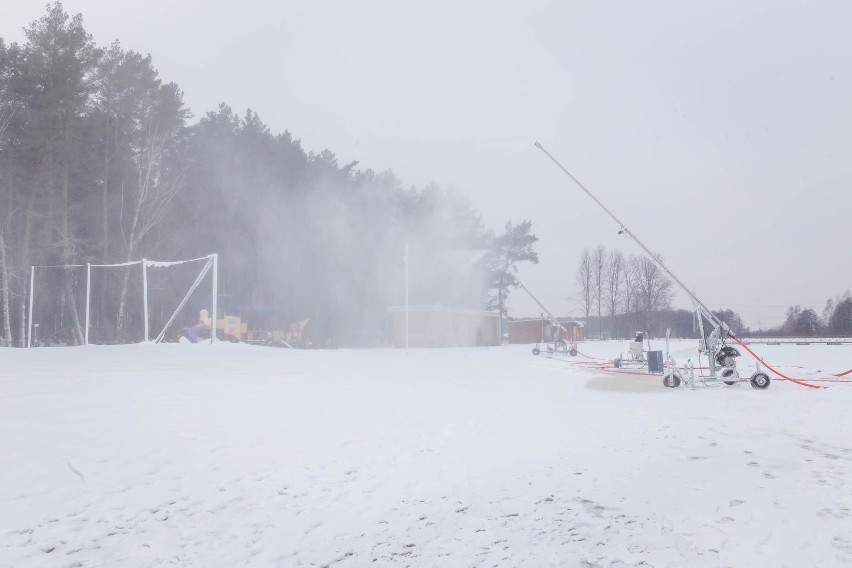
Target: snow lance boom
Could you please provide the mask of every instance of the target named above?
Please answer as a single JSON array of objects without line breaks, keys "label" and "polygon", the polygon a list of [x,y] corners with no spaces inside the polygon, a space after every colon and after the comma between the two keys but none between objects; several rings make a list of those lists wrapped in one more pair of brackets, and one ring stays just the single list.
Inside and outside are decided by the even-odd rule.
[{"label": "snow lance boom", "polygon": [[[736,368],[735,358],[741,355],[736,348],[725,345],[725,338],[729,337],[739,341],[729,326],[719,319],[661,260],[564,166],[536,140],[535,145],[610,217],[619,227],[619,234],[626,234],[645,252],[647,256],[678,284],[678,285],[692,300],[696,311],[713,325],[713,331],[705,339],[701,323],[702,341],[699,347],[699,352],[706,351],[708,357],[710,374],[709,381],[720,381],[730,385],[740,381],[750,381],[753,387],[761,389],[768,387],[770,382],[767,374],[761,371],[759,361],[757,371],[749,378],[740,378]],[[691,366],[680,371],[676,368],[671,357],[667,357],[671,368],[663,374],[663,384],[668,387],[678,387],[681,383],[694,385],[694,373]]]},{"label": "snow lance boom", "polygon": [[[553,350],[560,353],[568,353],[572,356],[577,356],[577,351],[576,341],[572,334],[570,345],[565,339],[569,334],[565,328],[547,309],[532,293],[522,282],[518,281],[518,284],[543,311],[546,314],[551,325],[558,328],[561,333],[559,337],[554,339]],[[538,343],[533,350],[533,355],[537,355],[541,352]]]}]

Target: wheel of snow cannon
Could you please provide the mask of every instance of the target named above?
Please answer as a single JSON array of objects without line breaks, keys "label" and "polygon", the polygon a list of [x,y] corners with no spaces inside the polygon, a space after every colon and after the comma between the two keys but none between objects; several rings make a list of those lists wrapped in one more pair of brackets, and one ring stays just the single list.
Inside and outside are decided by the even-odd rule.
[{"label": "wheel of snow cannon", "polygon": [[668,388],[676,388],[681,385],[681,380],[680,376],[675,373],[668,372],[663,377],[663,385]]},{"label": "wheel of snow cannon", "polygon": [[571,347],[569,351],[569,353],[572,357],[577,356],[578,352],[577,348],[575,347]]},{"label": "wheel of snow cannon", "polygon": [[538,346],[537,346],[532,349],[532,354],[537,356],[538,355],[540,354],[540,350]]},{"label": "wheel of snow cannon", "polygon": [[555,350],[559,353],[566,353],[567,351],[567,343],[561,340],[560,340],[555,343]]},{"label": "wheel of snow cannon", "polygon": [[615,360],[614,358],[613,364],[615,368],[620,368],[622,364],[622,360],[620,358],[616,358]]},{"label": "wheel of snow cannon", "polygon": [[751,376],[750,382],[751,386],[756,389],[764,389],[768,388],[771,382],[769,377],[766,373],[758,372]]},{"label": "wheel of snow cannon", "polygon": [[734,369],[724,369],[721,374],[724,384],[729,386],[733,386],[738,381],[734,380],[724,380],[730,378],[737,379],[738,377]]}]

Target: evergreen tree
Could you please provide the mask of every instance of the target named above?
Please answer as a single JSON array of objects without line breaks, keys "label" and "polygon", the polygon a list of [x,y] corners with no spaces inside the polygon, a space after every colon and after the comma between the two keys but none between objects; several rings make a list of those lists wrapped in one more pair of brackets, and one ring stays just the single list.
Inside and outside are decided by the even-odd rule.
[{"label": "evergreen tree", "polygon": [[852,336],[852,298],[848,297],[836,303],[835,307],[829,322],[830,332],[838,336]]},{"label": "evergreen tree", "polygon": [[739,314],[729,309],[725,309],[723,310],[717,310],[712,312],[717,318],[729,326],[730,329],[734,331],[734,333],[741,334],[748,332]]},{"label": "evergreen tree", "polygon": [[499,309],[501,320],[508,315],[505,303],[511,288],[517,287],[519,282],[516,275],[518,264],[525,262],[536,264],[540,261],[532,245],[539,239],[531,232],[531,221],[525,220],[517,225],[512,225],[511,221],[507,222],[504,233],[494,239],[490,248],[488,263],[490,275],[490,287],[495,291],[489,303],[490,307]]},{"label": "evergreen tree", "polygon": [[[21,258],[26,263],[36,256],[54,263],[71,264],[77,260],[81,246],[79,228],[72,221],[72,216],[85,204],[89,187],[79,180],[85,147],[85,120],[95,72],[100,53],[83,27],[81,15],[69,16],[58,1],[48,7],[47,14],[25,29],[27,41],[22,71],[29,87],[27,91],[27,137],[37,164],[28,189],[24,235]],[[69,308],[73,332],[78,342],[82,340],[82,324],[73,298],[73,285],[70,272],[64,271],[64,304]],[[39,228],[47,238],[40,243],[42,250],[33,250],[32,236]]]},{"label": "evergreen tree", "polygon": [[[273,133],[251,109],[240,116],[224,104],[191,125],[178,85],[161,81],[151,57],[124,50],[117,41],[101,50],[84,29],[81,15],[69,16],[58,1],[48,6],[45,15],[28,27],[24,45],[0,43],[0,221],[0,304],[3,338],[16,335],[19,346],[26,335],[26,321],[21,316],[30,264],[114,263],[146,258],[177,259],[220,253],[220,290],[236,298],[226,309],[246,316],[252,326],[279,328],[310,317],[309,331],[322,346],[374,342],[385,335],[388,305],[401,303],[402,279],[401,243],[407,242],[424,267],[412,287],[424,301],[483,308],[489,288],[481,259],[488,240],[477,212],[460,194],[438,187],[406,188],[393,173],[358,169],[358,162],[340,164],[332,151],[306,152],[290,132]],[[127,271],[93,282],[92,320],[101,334],[92,338],[101,342],[127,339],[141,317],[131,301],[137,284]],[[40,291],[34,321],[51,322],[41,332],[79,342],[83,332],[71,270],[40,273]],[[162,294],[181,295],[176,284]]]},{"label": "evergreen tree", "polygon": [[802,311],[798,316],[795,322],[794,334],[808,337],[816,335],[820,329],[820,322],[819,317],[813,309],[808,308]]}]

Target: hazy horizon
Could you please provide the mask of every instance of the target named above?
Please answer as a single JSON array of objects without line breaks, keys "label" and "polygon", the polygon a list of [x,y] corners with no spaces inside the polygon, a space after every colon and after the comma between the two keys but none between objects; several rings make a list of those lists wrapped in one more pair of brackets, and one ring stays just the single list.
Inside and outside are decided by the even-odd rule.
[{"label": "hazy horizon", "polygon": [[[617,235],[618,227],[532,145],[538,139],[677,273],[711,307],[737,310],[750,328],[782,324],[786,307],[797,303],[821,313],[826,300],[852,287],[844,241],[852,204],[849,188],[852,168],[844,159],[851,149],[852,42],[847,32],[852,6],[841,2],[723,2],[690,6],[673,1],[636,4],[625,2],[574,3],[442,2],[414,6],[385,1],[362,3],[194,2],[133,1],[107,5],[93,0],[65,0],[66,12],[83,12],[85,26],[100,46],[118,38],[124,48],[151,54],[162,79],[179,84],[196,120],[224,101],[240,113],[251,107],[274,132],[289,131],[310,151],[332,150],[342,164],[358,159],[360,169],[392,170],[408,185],[423,186],[432,181],[467,194],[487,226],[499,231],[507,220],[531,219],[541,263],[522,267],[518,277],[557,315],[577,314],[574,274],[581,249],[601,245],[640,255],[635,245]],[[23,0],[6,7],[0,33],[7,42],[24,40],[23,27],[44,14],[44,1]],[[520,289],[509,295],[512,316],[534,316],[541,311]],[[690,307],[680,296],[675,307]]]}]

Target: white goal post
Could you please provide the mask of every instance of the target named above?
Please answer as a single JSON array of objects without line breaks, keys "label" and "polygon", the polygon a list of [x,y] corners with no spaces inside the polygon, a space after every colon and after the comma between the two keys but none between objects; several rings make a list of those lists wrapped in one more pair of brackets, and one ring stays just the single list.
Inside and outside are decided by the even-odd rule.
[{"label": "white goal post", "polygon": [[32,347],[33,313],[35,272],[35,268],[86,268],[85,319],[85,327],[83,337],[83,345],[89,345],[90,316],[91,312],[91,268],[100,268],[127,267],[141,265],[142,301],[142,306],[144,329],[144,342],[150,342],[148,299],[148,268],[161,268],[201,261],[206,261],[192,284],[163,328],[154,339],[154,344],[162,341],[170,327],[208,272],[212,271],[211,300],[211,343],[215,340],[216,332],[218,288],[218,254],[214,253],[206,256],[193,259],[174,261],[154,261],[145,259],[123,263],[111,264],[90,264],[47,266],[31,266],[30,275],[26,342],[27,348]]}]

